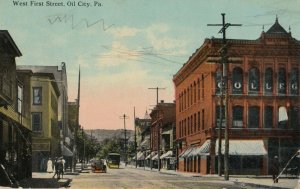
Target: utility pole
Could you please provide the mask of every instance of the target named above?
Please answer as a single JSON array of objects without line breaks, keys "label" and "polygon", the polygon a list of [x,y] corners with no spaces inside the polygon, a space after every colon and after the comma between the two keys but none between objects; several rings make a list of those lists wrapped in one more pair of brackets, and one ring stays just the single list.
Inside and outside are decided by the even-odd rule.
[{"label": "utility pole", "polygon": [[136,134],[137,136],[136,129],[136,119],[135,110],[135,106],[134,108],[134,124],[135,138],[134,137],[135,143],[134,142],[135,150],[135,162],[136,160],[135,166],[137,169],[137,138]]},{"label": "utility pole", "polygon": [[124,115],[120,118],[124,120],[124,136],[125,140],[124,145],[125,159],[124,157],[125,165],[126,167],[127,165],[127,144],[126,129],[126,124],[125,120],[129,118],[130,117],[126,116],[126,114],[122,114]]},{"label": "utility pole", "polygon": [[[157,129],[157,145],[158,161],[158,171],[160,171],[160,126],[158,121],[159,117],[158,101],[159,101],[158,95],[158,91],[161,90],[165,89],[166,88],[161,88],[158,87],[154,88],[147,88],[150,89],[155,89],[156,91],[157,96],[156,100],[157,114],[156,113],[157,117],[157,122],[156,120],[157,127],[156,125]],[[150,158],[152,158],[151,155]],[[152,162],[151,159],[150,162]],[[150,131],[151,133],[151,128]],[[152,165],[151,168],[152,170]]]},{"label": "utility pole", "polygon": [[[230,26],[242,26],[241,24],[237,24],[225,23],[225,13],[222,13],[222,24],[208,24],[208,26],[222,26],[221,30],[218,32],[223,34],[223,45],[221,49],[221,61],[223,68],[222,78],[221,81],[224,81],[224,87],[222,82],[221,84],[221,95],[225,94],[224,99],[224,109],[225,115],[224,113],[225,126],[225,130],[224,134],[225,140],[224,164],[224,178],[225,180],[229,180],[229,138],[228,111],[228,71],[227,50],[226,29]],[[219,160],[220,161],[221,152],[219,152],[220,148],[221,134],[219,134],[219,148],[218,152]],[[220,108],[222,109],[222,106],[223,102],[220,103]],[[219,132],[221,132],[220,125],[222,125],[222,122],[219,126]],[[221,101],[223,101],[223,99],[221,96]],[[222,113],[221,109],[220,113]]]},{"label": "utility pole", "polygon": [[76,114],[77,112],[76,119],[76,125],[74,131],[74,137],[73,154],[72,161],[73,165],[73,169],[74,173],[76,169],[77,151],[76,143],[77,141],[77,134],[79,126],[79,115],[80,99],[80,66],[79,68],[79,73],[78,82],[78,86],[77,103],[77,110]]}]

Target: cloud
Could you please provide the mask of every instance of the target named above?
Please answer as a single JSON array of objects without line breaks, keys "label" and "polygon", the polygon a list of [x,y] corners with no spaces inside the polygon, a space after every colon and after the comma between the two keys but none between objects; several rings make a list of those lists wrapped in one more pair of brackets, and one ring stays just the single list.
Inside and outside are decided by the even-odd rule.
[{"label": "cloud", "polygon": [[137,35],[141,30],[140,29],[126,26],[122,26],[124,27],[115,27],[109,30],[109,33],[114,34],[112,35],[116,38],[133,37]]}]

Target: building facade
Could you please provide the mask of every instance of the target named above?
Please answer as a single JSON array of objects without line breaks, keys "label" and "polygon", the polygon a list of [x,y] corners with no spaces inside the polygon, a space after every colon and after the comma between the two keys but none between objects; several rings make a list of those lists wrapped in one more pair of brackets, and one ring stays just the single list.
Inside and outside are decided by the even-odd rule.
[{"label": "building facade", "polygon": [[[226,44],[228,59],[228,90],[221,94],[222,80],[222,64],[220,64],[220,50],[224,48],[222,39],[211,38],[205,40],[203,44],[174,76],[173,80],[175,85],[176,105],[176,133],[179,153],[178,158],[178,167],[180,171],[193,172],[204,174],[216,173],[218,167],[217,163],[219,141],[218,137],[219,125],[222,132],[221,153],[222,159],[224,152],[224,126],[228,123],[229,131],[229,174],[270,174],[270,164],[274,156],[279,156],[282,168],[299,148],[299,110],[300,100],[299,96],[300,42],[292,37],[291,32],[287,32],[279,23],[277,17],[275,22],[266,33],[264,30],[258,40],[228,39]],[[227,92],[227,103],[223,101],[225,92]],[[227,120],[223,119],[227,114]]]},{"label": "building facade", "polygon": [[38,171],[45,172],[48,159],[51,158],[54,162],[54,159],[61,156],[60,135],[60,129],[58,123],[58,98],[60,95],[59,89],[56,82],[54,82],[54,75],[50,73],[44,73],[34,72],[31,78],[32,86],[31,90],[32,90],[31,118],[31,122],[33,134],[32,139],[32,167],[33,171]]},{"label": "building facade", "polygon": [[176,119],[175,118],[175,103],[166,103],[163,101],[157,104],[150,114],[151,120],[152,120],[151,127],[151,151],[156,153],[151,159],[153,162],[153,167],[157,169],[160,163],[160,168],[169,169],[174,169],[174,163],[175,163],[172,159],[175,155],[175,149],[173,145],[174,134],[173,131],[175,124]]},{"label": "building facade", "polygon": [[151,122],[151,118],[147,111],[146,112],[143,118],[135,118],[136,137],[137,152],[136,157],[137,165],[141,167],[144,166],[146,166],[145,160],[146,156],[150,153],[150,132]]},{"label": "building facade", "polygon": [[[14,176],[15,179],[19,180],[31,177],[31,134],[30,119],[28,110],[30,105],[29,101],[25,102],[23,97],[28,91],[24,85],[26,81],[18,78],[16,70],[16,63],[15,58],[22,55],[20,51],[7,30],[0,30],[0,102],[0,163],[4,166],[6,171]],[[0,178],[1,182],[0,186],[5,179],[6,178]]]}]

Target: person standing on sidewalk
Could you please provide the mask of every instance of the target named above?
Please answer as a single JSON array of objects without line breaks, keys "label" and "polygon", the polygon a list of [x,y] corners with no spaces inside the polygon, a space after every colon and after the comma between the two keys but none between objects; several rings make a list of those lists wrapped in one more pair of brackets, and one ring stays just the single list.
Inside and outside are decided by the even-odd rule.
[{"label": "person standing on sidewalk", "polygon": [[53,171],[53,164],[51,158],[49,158],[49,160],[47,162],[47,171],[48,173],[52,173]]},{"label": "person standing on sidewalk", "polygon": [[275,156],[273,161],[272,164],[272,175],[273,181],[274,183],[278,183],[279,168],[279,163],[278,156]]}]

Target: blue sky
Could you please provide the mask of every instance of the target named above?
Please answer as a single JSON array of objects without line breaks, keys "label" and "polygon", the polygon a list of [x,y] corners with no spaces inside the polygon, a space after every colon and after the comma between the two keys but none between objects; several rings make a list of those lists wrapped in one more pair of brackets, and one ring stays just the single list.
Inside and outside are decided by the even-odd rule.
[{"label": "blue sky", "polygon": [[[128,129],[133,129],[133,107],[136,107],[136,115],[140,117],[156,103],[156,94],[154,90],[149,90],[148,87],[163,87],[167,89],[159,91],[159,99],[168,102],[174,102],[174,87],[172,81],[173,76],[203,42],[205,38],[216,37],[222,37],[218,32],[220,27],[208,27],[207,24],[221,23],[221,13],[226,13],[226,22],[243,24],[243,27],[232,27],[227,30],[227,38],[257,39],[260,35],[264,24],[265,32],[275,21],[276,15],[278,15],[280,24],[288,31],[290,25],[293,38],[300,39],[300,0],[184,0],[98,0],[103,6],[78,7],[79,0],[54,0],[50,2],[62,2],[66,6],[51,7],[46,5],[46,0],[35,0],[35,2],[43,2],[45,6],[30,6],[30,0],[18,0],[22,2],[27,2],[29,6],[13,6],[13,0],[0,0],[0,29],[8,30],[24,56],[17,58],[17,65],[48,65],[59,66],[61,62],[66,62],[68,75],[69,93],[69,101],[76,99],[78,71],[80,63],[82,80],[81,97],[81,112],[80,121],[84,128],[91,129],[104,128],[119,129],[123,128],[123,122],[120,118],[124,113],[129,116],[127,125]],[[94,0],[82,0],[81,2],[94,4]],[[76,6],[67,6],[67,2],[75,2]]]}]

